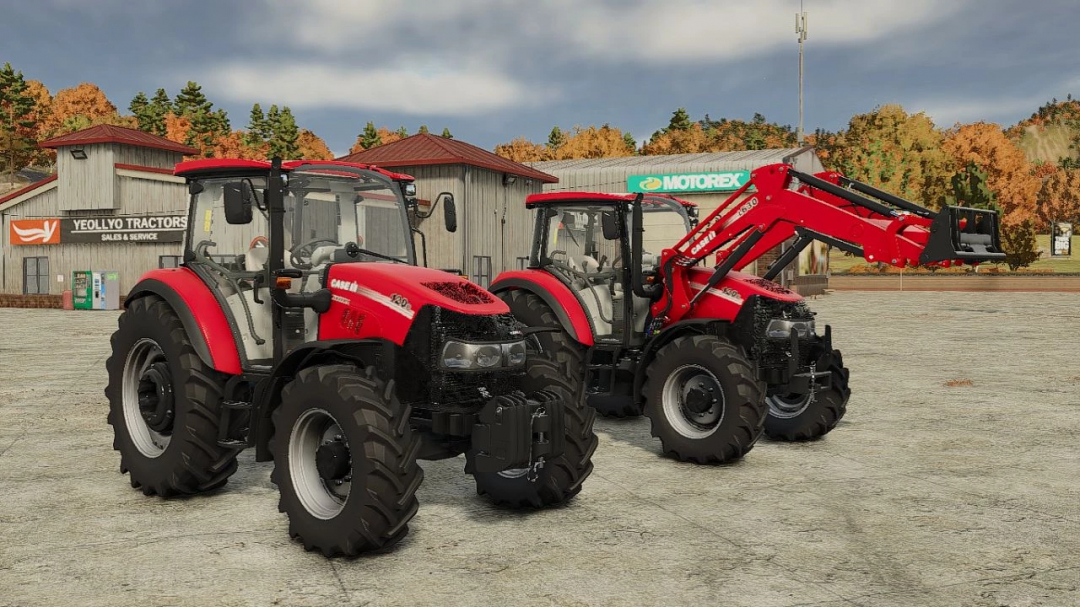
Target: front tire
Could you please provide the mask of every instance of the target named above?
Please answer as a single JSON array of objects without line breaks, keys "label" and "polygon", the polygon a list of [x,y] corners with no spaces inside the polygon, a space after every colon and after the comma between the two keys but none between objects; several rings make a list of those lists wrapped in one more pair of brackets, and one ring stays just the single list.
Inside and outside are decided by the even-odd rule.
[{"label": "front tire", "polygon": [[814,394],[812,400],[809,395],[776,395],[767,397],[766,401],[769,407],[769,414],[765,423],[765,433],[770,439],[782,441],[805,441],[819,439],[834,429],[846,412],[846,407],[851,391],[848,385],[849,379],[849,370],[844,367],[840,350],[833,350],[831,363],[829,367],[831,375],[829,388]]},{"label": "front tire", "polygon": [[109,380],[105,391],[110,407],[108,421],[114,430],[114,448],[121,454],[120,471],[129,474],[132,487],[141,489],[144,494],[165,497],[203,492],[222,486],[237,469],[237,450],[218,446],[217,435],[226,376],[205,364],[195,351],[181,321],[165,301],[154,295],[135,299],[118,319],[118,328],[111,338],[112,353],[106,364]]},{"label": "front tire", "polygon": [[415,493],[424,476],[416,461],[421,439],[409,426],[409,408],[398,403],[392,383],[383,383],[372,369],[365,371],[350,365],[325,365],[303,369],[282,389],[281,404],[273,413],[275,433],[271,447],[275,464],[272,479],[280,490],[279,510],[288,515],[290,536],[301,541],[307,551],[317,550],[326,556],[355,556],[365,552],[391,548],[408,533],[408,523],[419,509]]},{"label": "front tire", "polygon": [[652,434],[661,440],[664,453],[679,460],[701,463],[726,463],[740,458],[750,451],[762,433],[767,410],[764,400],[764,386],[757,379],[753,368],[741,349],[727,341],[711,335],[694,335],[677,338],[661,348],[646,370],[644,393],[646,401],[645,414],[652,421]]},{"label": "front tire", "polygon": [[497,504],[519,508],[540,508],[564,503],[579,493],[585,480],[593,470],[591,458],[599,442],[593,430],[596,412],[584,403],[581,390],[566,377],[555,362],[541,356],[531,356],[524,384],[525,392],[533,398],[541,391],[564,401],[564,423],[565,449],[561,455],[546,463],[534,480],[530,480],[527,469],[512,470],[496,473],[474,473],[478,494],[485,495]]}]

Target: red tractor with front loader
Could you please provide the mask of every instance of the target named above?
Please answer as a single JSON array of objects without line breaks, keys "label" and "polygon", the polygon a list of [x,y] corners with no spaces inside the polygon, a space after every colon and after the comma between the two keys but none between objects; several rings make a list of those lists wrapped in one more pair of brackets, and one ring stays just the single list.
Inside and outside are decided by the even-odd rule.
[{"label": "red tractor with front loader", "polygon": [[[183,266],[149,272],[131,290],[111,342],[106,393],[122,472],[130,475],[131,486],[164,497],[208,491],[222,486],[237,469],[237,453],[254,446],[257,461],[274,460],[272,479],[280,491],[279,509],[287,514],[291,536],[330,557],[386,549],[403,537],[418,506],[415,494],[424,475],[416,460],[466,456],[466,471],[474,476],[478,493],[509,506],[540,507],[561,503],[577,494],[592,469],[591,456],[598,442],[592,428],[595,415],[555,362],[531,344],[530,330],[514,319],[505,303],[461,277],[416,265],[410,214],[420,214],[413,178],[366,165],[337,162],[214,160],[179,163],[174,173],[185,178],[191,195]],[[447,228],[456,229],[453,195],[442,193]]]},{"label": "red tractor with front loader", "polygon": [[[565,192],[529,195],[526,206],[537,211],[533,247],[528,269],[501,273],[490,287],[523,323],[544,330],[536,337],[567,375],[584,388],[588,404],[607,416],[647,415],[665,453],[681,460],[702,463],[729,462],[746,454],[763,433],[773,439],[795,441],[819,438],[833,429],[844,415],[850,394],[848,370],[833,345],[829,325],[821,332],[802,297],[772,281],[814,240],[873,261],[898,266],[949,266],[1002,260],[997,214],[993,211],[950,206],[936,212],[834,172],[805,174],[784,163],[753,170],[749,181],[699,224],[693,204],[666,195]],[[740,271],[767,252],[794,237],[794,241],[761,277]],[[715,267],[701,265],[715,255]]]}]

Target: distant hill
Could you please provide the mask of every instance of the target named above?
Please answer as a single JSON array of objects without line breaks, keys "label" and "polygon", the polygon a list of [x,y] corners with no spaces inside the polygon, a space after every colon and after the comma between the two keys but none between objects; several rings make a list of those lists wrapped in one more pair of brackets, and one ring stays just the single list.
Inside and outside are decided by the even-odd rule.
[{"label": "distant hill", "polygon": [[1064,102],[1055,99],[1039,108],[1032,116],[1005,131],[1018,144],[1032,162],[1048,162],[1055,163],[1064,158],[1079,158],[1080,154],[1077,149],[1080,139],[1080,100],[1073,99],[1070,95]]},{"label": "distant hill", "polygon": [[1046,162],[1057,163],[1060,159],[1068,157],[1076,158],[1080,157],[1076,149],[1072,149],[1073,142],[1080,136],[1080,129],[1064,124],[1059,123],[1040,126],[1024,126],[1018,144],[1031,162]]}]

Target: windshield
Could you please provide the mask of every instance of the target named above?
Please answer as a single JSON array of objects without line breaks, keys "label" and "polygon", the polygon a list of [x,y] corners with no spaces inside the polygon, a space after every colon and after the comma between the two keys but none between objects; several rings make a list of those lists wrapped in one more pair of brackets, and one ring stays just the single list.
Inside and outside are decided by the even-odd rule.
[{"label": "windshield", "polygon": [[406,211],[398,185],[377,174],[366,171],[343,170],[339,171],[297,171],[289,174],[284,204],[285,249],[302,262],[320,248],[341,247],[351,242],[363,250],[356,260],[378,260],[380,255],[411,264],[414,260]]},{"label": "windshield", "polygon": [[[612,214],[616,210],[608,204],[593,205],[583,203],[579,204],[556,205],[547,208],[548,220],[545,239],[540,254],[543,259],[566,259],[571,267],[579,267],[584,265],[621,266],[619,240],[605,240],[602,231],[602,214]],[[655,262],[649,259],[650,255],[657,257],[664,248],[670,248],[690,230],[689,216],[679,203],[665,198],[646,198],[642,201],[643,233],[643,265],[650,265]],[[630,234],[629,228],[630,214],[628,211],[626,234]]]}]

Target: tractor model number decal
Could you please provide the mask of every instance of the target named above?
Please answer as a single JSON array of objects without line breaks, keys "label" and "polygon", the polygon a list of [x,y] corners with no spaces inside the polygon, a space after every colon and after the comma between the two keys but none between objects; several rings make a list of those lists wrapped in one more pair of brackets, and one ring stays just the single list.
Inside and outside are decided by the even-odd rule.
[{"label": "tractor model number decal", "polygon": [[736,301],[741,302],[743,298],[740,293],[736,290],[730,287],[724,287],[721,291],[721,293],[731,299]]},{"label": "tractor model number decal", "polygon": [[411,312],[412,310],[411,304],[408,299],[401,295],[395,293],[390,296],[391,301],[396,305],[406,310]]},{"label": "tractor model number decal", "polygon": [[726,228],[758,205],[758,200],[756,196],[751,198],[734,213],[732,217],[727,220],[722,227]]}]

